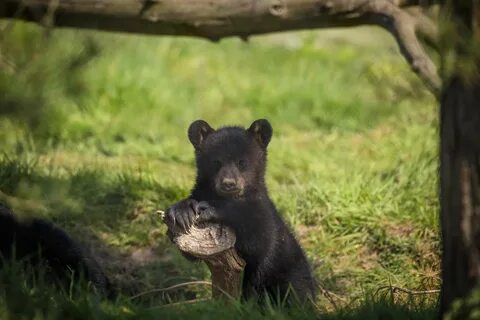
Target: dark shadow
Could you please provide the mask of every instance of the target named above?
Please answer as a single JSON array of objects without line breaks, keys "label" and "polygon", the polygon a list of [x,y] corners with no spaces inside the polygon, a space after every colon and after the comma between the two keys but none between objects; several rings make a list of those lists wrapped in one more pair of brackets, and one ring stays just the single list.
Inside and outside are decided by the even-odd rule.
[{"label": "dark shadow", "polygon": [[[186,191],[166,186],[150,177],[127,175],[109,175],[101,171],[82,169],[64,177],[51,174],[42,170],[37,170],[35,161],[12,160],[5,156],[0,161],[0,203],[13,208],[19,218],[39,217],[52,221],[64,229],[74,238],[81,242],[98,261],[120,294],[130,296],[156,288],[161,288],[188,281],[204,279],[208,274],[206,268],[200,264],[193,264],[187,261],[170,242],[166,236],[166,229],[159,214],[155,213],[156,208],[163,209],[182,198]],[[199,295],[208,296],[209,287],[186,287],[166,293],[145,295],[135,301],[148,304],[195,298]],[[125,243],[115,244],[120,238],[132,238]]]}]

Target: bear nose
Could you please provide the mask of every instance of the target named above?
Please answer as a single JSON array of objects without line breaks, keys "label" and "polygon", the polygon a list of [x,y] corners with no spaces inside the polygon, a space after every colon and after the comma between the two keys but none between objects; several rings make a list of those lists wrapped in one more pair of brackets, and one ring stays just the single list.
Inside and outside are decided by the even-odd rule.
[{"label": "bear nose", "polygon": [[227,189],[225,190],[230,190],[235,188],[236,187],[236,183],[235,179],[230,178],[226,178],[222,180],[222,188]]}]

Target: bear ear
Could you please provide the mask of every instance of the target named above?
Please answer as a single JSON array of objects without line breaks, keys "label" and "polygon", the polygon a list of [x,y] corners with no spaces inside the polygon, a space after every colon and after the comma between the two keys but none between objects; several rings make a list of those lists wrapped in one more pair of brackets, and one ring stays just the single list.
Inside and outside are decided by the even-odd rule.
[{"label": "bear ear", "polygon": [[252,134],[257,141],[262,147],[266,148],[268,145],[271,139],[272,135],[272,127],[268,121],[268,120],[264,119],[261,119],[254,121],[251,125],[247,130],[250,134]]},{"label": "bear ear", "polygon": [[195,149],[199,148],[208,135],[215,131],[206,121],[202,120],[196,120],[189,126],[188,133],[188,137]]}]

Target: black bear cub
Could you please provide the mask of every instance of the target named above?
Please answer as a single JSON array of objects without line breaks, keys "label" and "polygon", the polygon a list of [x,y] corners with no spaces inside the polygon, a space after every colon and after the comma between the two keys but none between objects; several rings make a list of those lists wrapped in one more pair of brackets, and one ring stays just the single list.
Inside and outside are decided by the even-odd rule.
[{"label": "black bear cub", "polygon": [[71,280],[78,280],[80,275],[84,276],[85,280],[91,282],[98,293],[113,298],[114,294],[109,280],[93,257],[88,254],[85,250],[62,229],[47,221],[42,219],[32,219],[28,221],[19,221],[12,211],[0,204],[0,268],[5,261],[15,258],[23,260],[31,265],[35,267],[42,263],[46,266],[52,276],[62,284],[68,286]]},{"label": "black bear cub", "polygon": [[267,159],[267,148],[272,135],[272,127],[266,119],[255,120],[248,129],[237,127],[224,127],[214,131],[206,121],[198,120],[192,123],[188,130],[188,136],[195,150],[197,172],[196,183],[189,197],[168,208],[165,217],[168,223],[175,223],[186,231],[194,224],[206,222],[217,222],[233,228],[237,237],[236,248],[241,257],[246,261],[243,282],[243,298],[261,301],[266,295],[274,302],[278,302],[287,297],[289,302],[292,298],[304,301],[315,296],[315,283],[309,264],[299,244],[277,211],[268,194],[264,179]]}]

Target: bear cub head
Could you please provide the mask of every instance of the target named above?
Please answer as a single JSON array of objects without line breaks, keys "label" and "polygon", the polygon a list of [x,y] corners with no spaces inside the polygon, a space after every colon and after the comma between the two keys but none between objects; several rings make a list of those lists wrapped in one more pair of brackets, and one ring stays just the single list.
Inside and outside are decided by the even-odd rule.
[{"label": "bear cub head", "polygon": [[224,127],[216,130],[203,120],[198,120],[192,123],[188,130],[188,137],[195,150],[197,170],[197,182],[219,197],[229,199],[237,199],[249,196],[265,189],[264,177],[266,165],[267,147],[272,136],[272,128],[269,122],[263,118],[253,122],[248,129],[235,126]]}]

